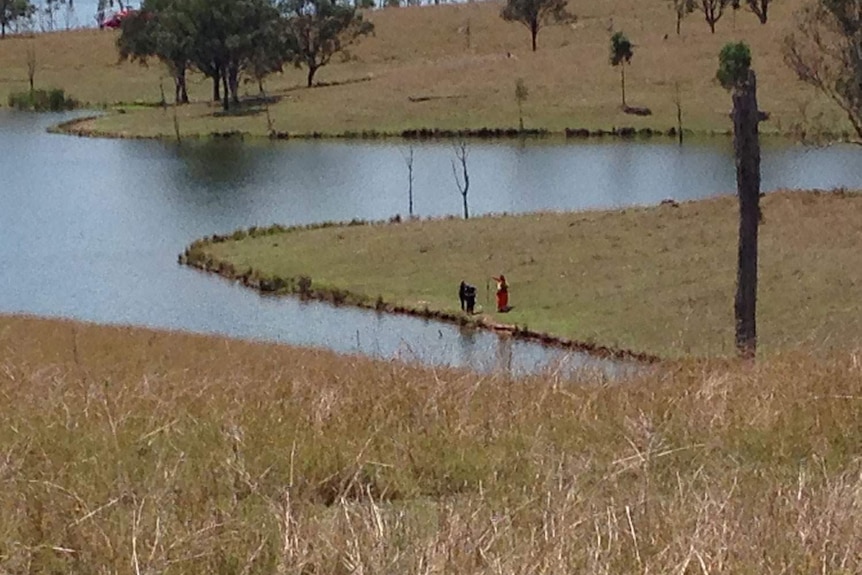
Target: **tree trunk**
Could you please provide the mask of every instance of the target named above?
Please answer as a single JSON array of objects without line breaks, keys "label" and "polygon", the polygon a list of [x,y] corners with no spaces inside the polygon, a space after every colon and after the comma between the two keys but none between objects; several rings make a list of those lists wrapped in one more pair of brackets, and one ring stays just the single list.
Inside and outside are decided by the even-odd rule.
[{"label": "tree trunk", "polygon": [[231,101],[235,104],[239,104],[239,100],[238,89],[239,89],[238,72],[236,65],[230,65],[228,71],[230,92],[231,94]]},{"label": "tree trunk", "polygon": [[462,193],[463,205],[464,218],[469,220],[469,213],[468,204],[467,193]]},{"label": "tree trunk", "polygon": [[677,11],[676,26],[676,35],[680,36],[681,32],[681,23],[683,15],[681,11]]},{"label": "tree trunk", "polygon": [[758,229],[760,217],[760,149],[758,127],[760,113],[757,106],[755,73],[750,70],[748,80],[735,89],[732,97],[733,105],[734,145],[736,158],[737,184],[740,211],[739,217],[738,272],[735,302],[736,346],[742,358],[753,359],[756,353],[756,310],[758,255]]},{"label": "tree trunk", "polygon": [[221,77],[222,79],[222,103],[223,111],[227,112],[230,108],[230,101],[227,75],[223,69],[222,71]]},{"label": "tree trunk", "polygon": [[313,83],[313,79],[315,74],[318,67],[312,64],[308,66],[307,81],[307,86],[308,88],[312,87]]},{"label": "tree trunk", "polygon": [[220,84],[221,76],[220,69],[216,66],[215,71],[213,78],[213,102],[218,102],[221,100],[220,91]]},{"label": "tree trunk", "polygon": [[758,17],[761,24],[766,24],[768,19],[768,10],[769,0],[748,0],[748,4],[750,9]]},{"label": "tree trunk", "polygon": [[5,39],[6,33],[6,26],[5,22],[1,23],[0,24],[0,39]]},{"label": "tree trunk", "polygon": [[537,36],[539,27],[538,20],[531,22],[530,28],[532,45],[532,50],[533,52],[537,51]]},{"label": "tree trunk", "polygon": [[175,103],[180,104],[188,104],[189,100],[187,91],[185,71],[185,66],[177,65],[175,67]]},{"label": "tree trunk", "polygon": [[624,61],[620,63],[621,69],[621,84],[622,104],[623,108],[627,108],[626,104],[625,81],[625,63]]}]

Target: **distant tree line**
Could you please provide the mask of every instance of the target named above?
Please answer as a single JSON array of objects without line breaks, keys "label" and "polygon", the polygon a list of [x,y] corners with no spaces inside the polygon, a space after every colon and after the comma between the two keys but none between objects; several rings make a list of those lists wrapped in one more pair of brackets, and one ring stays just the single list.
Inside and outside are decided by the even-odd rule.
[{"label": "distant tree line", "polygon": [[197,70],[212,81],[212,101],[220,101],[226,111],[239,102],[240,79],[244,76],[256,80],[261,90],[264,77],[290,64],[307,69],[307,86],[312,86],[316,71],[330,62],[331,58],[365,35],[373,32],[373,25],[365,20],[355,7],[332,0],[165,0],[144,0],[141,9],[123,20],[117,44],[121,58],[146,63],[151,59],[157,59],[165,65],[174,80],[176,104],[187,103],[186,75],[189,70]]}]

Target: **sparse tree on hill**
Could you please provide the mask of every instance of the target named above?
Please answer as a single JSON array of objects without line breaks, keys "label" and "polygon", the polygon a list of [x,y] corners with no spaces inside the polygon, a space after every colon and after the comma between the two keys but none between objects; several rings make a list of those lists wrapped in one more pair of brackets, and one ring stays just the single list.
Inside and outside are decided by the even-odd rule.
[{"label": "sparse tree on hill", "polygon": [[619,66],[621,70],[621,84],[622,106],[626,108],[625,75],[625,65],[630,62],[633,56],[633,46],[629,39],[620,30],[611,37],[611,45],[610,62],[613,67]]},{"label": "sparse tree on hill", "polygon": [[695,0],[694,4],[696,9],[703,13],[705,19],[709,26],[712,33],[715,33],[715,27],[717,23],[723,15],[727,7],[732,5],[733,0]]},{"label": "sparse tree on hill", "polygon": [[459,192],[462,197],[464,219],[469,219],[468,198],[470,183],[467,164],[468,154],[468,145],[466,140],[461,140],[453,145],[456,160],[452,160],[452,169],[454,178]]},{"label": "sparse tree on hill", "polygon": [[572,22],[576,17],[567,11],[567,0],[507,0],[507,5],[501,10],[501,16],[505,21],[519,22],[529,29],[531,36],[532,50],[537,51],[537,35],[541,28],[549,24]]},{"label": "sparse tree on hill", "polygon": [[752,12],[756,15],[762,24],[766,24],[768,20],[768,9],[770,4],[770,0],[746,0],[747,5]]},{"label": "sparse tree on hill", "polygon": [[0,0],[0,39],[5,38],[7,29],[12,25],[32,17],[36,10],[35,6],[28,0]]},{"label": "sparse tree on hill", "polygon": [[312,86],[315,73],[320,68],[328,64],[334,55],[345,51],[347,47],[373,32],[373,24],[364,20],[361,13],[354,7],[346,4],[341,4],[336,0],[285,0],[281,5],[292,40],[293,50],[293,63],[298,67],[305,66],[307,70],[307,87]]},{"label": "sparse tree on hill", "polygon": [[671,4],[674,10],[676,17],[676,34],[680,36],[681,30],[681,23],[683,19],[687,14],[691,14],[694,10],[694,0],[671,0]]},{"label": "sparse tree on hill", "polygon": [[27,45],[27,61],[28,81],[31,98],[34,92],[34,81],[37,68],[37,60],[35,48],[32,42]]},{"label": "sparse tree on hill", "polygon": [[757,106],[756,77],[751,67],[751,53],[747,45],[741,42],[726,44],[719,55],[719,66],[717,77],[722,86],[732,92],[734,137],[739,208],[738,267],[735,303],[736,345],[741,357],[752,360],[756,353],[756,312],[758,257],[758,231],[760,219],[760,150],[758,126],[763,116]]},{"label": "sparse tree on hill", "polygon": [[785,39],[785,61],[796,73],[800,79],[814,86],[831,99],[844,111],[855,130],[860,143],[862,143],[862,0],[817,0],[798,13],[796,30]]},{"label": "sparse tree on hill", "polygon": [[529,91],[522,78],[518,78],[515,85],[515,98],[518,106],[519,118],[519,128],[523,133],[524,127],[522,108],[523,104],[527,99],[529,95]]}]

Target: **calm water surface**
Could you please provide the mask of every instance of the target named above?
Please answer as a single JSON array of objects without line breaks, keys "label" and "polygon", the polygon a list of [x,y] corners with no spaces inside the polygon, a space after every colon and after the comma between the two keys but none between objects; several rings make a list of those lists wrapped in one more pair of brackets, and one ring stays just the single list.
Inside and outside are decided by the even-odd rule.
[{"label": "calm water surface", "polygon": [[[326,220],[383,219],[407,211],[405,153],[408,145],[401,142],[184,142],[181,146],[165,142],[84,139],[48,134],[43,130],[62,117],[0,113],[0,311],[177,329],[324,347],[344,352],[420,361],[434,365],[471,366],[481,370],[508,369],[519,373],[559,362],[609,369],[606,362],[501,339],[489,333],[464,333],[452,326],[285,298],[264,298],[251,291],[176,264],[176,256],[192,239],[254,225],[312,223]],[[574,144],[538,142],[471,145],[469,160],[471,178],[470,205],[473,213],[590,209],[656,203],[665,198],[692,199],[731,192],[735,187],[729,139],[719,138],[678,147],[669,142],[652,143],[596,142]],[[862,187],[862,149],[847,146],[816,150],[768,145],[763,158],[763,189]],[[461,200],[451,176],[452,148],[444,143],[415,145],[415,210],[420,217],[458,214]]]}]

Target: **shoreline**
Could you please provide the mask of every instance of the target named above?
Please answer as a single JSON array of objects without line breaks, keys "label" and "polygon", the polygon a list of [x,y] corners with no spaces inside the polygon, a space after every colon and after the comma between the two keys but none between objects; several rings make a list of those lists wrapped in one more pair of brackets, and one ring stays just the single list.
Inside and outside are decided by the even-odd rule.
[{"label": "shoreline", "polygon": [[[447,140],[457,138],[485,140],[518,140],[563,137],[567,140],[574,139],[592,139],[611,138],[624,140],[658,138],[677,139],[680,133],[673,127],[663,130],[655,128],[636,128],[629,125],[607,129],[593,129],[570,127],[559,129],[522,129],[507,127],[490,127],[453,130],[429,127],[404,129],[399,131],[353,130],[338,132],[297,132],[273,131],[269,135],[257,134],[240,130],[212,131],[208,133],[181,134],[181,139],[226,139],[230,138],[264,140],[379,140],[396,139],[424,141]],[[175,135],[165,135],[149,136],[136,134],[102,131],[82,127],[81,124],[105,117],[104,113],[67,120],[48,128],[49,133],[91,138],[169,141],[177,140]],[[729,130],[699,132],[684,128],[683,135],[687,137],[720,136],[732,135]]]},{"label": "shoreline", "polygon": [[231,234],[209,236],[195,241],[178,256],[178,264],[216,275],[257,291],[262,295],[297,296],[305,300],[328,302],[336,306],[344,305],[385,313],[404,315],[493,332],[499,336],[537,343],[547,347],[580,352],[604,359],[629,360],[649,365],[660,362],[664,358],[648,353],[602,345],[586,341],[580,341],[530,329],[526,326],[496,322],[480,314],[469,316],[461,313],[422,307],[415,307],[387,302],[379,296],[375,298],[334,287],[315,287],[311,277],[302,275],[294,277],[269,276],[251,267],[245,270],[239,270],[231,263],[214,259],[202,251],[207,245],[248,237],[266,236],[276,233],[292,233],[324,228],[381,225],[397,225],[399,221],[387,222],[370,222],[359,220],[347,222],[327,222],[289,227],[277,225],[266,228],[253,227],[246,230],[237,230]]},{"label": "shoreline", "polygon": [[[298,132],[274,131],[267,135],[240,130],[211,131],[181,134],[181,139],[199,140],[208,139],[246,139],[258,141],[315,140],[366,141],[399,139],[408,141],[431,142],[458,139],[497,141],[519,141],[561,138],[565,141],[584,141],[608,139],[618,141],[645,141],[655,139],[678,141],[680,132],[675,126],[665,129],[647,127],[613,126],[609,128],[564,127],[557,129],[521,129],[510,127],[495,127],[469,128],[456,130],[432,127],[410,128],[398,131],[382,131],[374,129],[348,130],[337,132]],[[85,123],[100,119],[114,112],[95,113],[61,122],[47,128],[48,133],[88,138],[98,138],[128,140],[177,141],[176,135],[167,134],[151,136],[131,133],[103,131],[82,127]],[[785,140],[789,143],[817,146],[840,144],[859,144],[849,133],[835,133],[827,131],[817,134],[813,140],[785,131],[762,131],[761,137]],[[683,140],[690,138],[732,137],[732,130],[696,130],[682,128]]]}]

